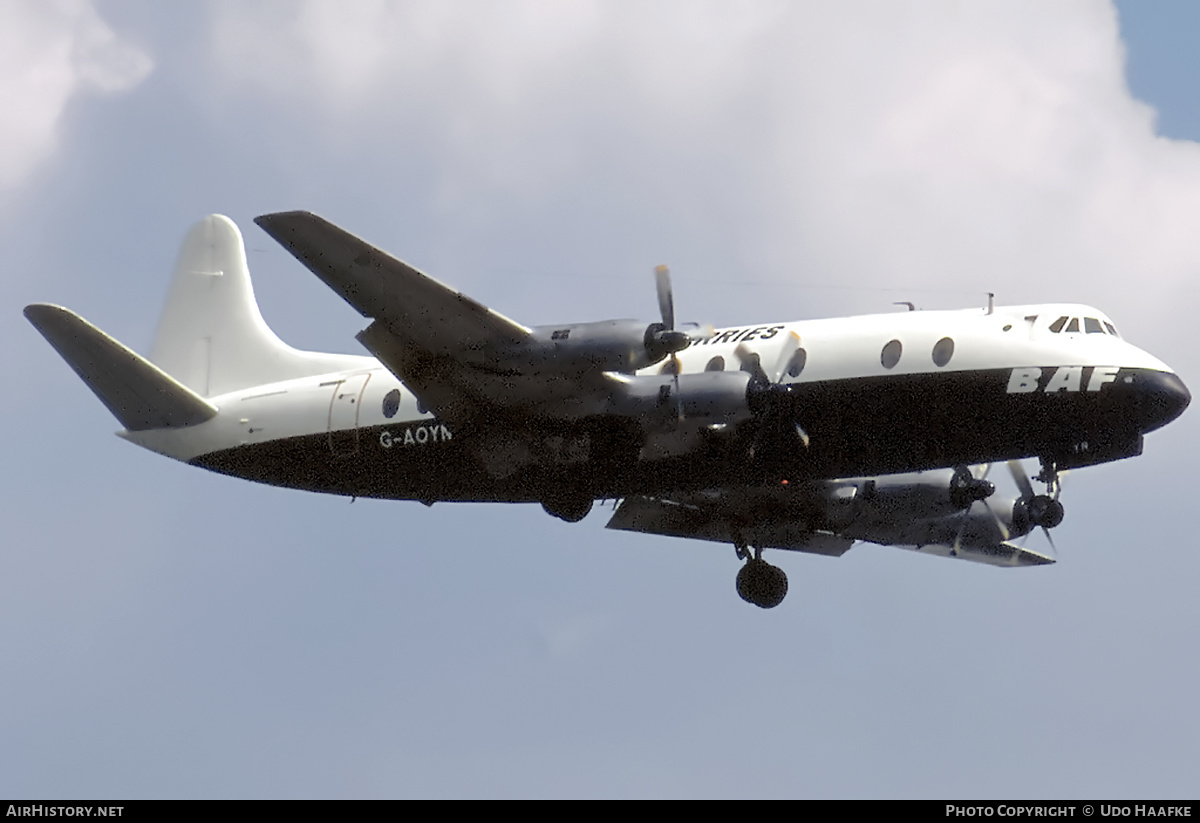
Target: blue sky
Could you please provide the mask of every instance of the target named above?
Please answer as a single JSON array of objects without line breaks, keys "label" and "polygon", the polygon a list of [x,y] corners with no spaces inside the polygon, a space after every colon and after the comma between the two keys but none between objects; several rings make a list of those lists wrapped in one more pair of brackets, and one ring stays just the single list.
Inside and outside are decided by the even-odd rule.
[{"label": "blue sky", "polygon": [[651,267],[671,263],[679,316],[726,325],[884,310],[906,298],[931,308],[1061,299],[1102,306],[1131,340],[1166,360],[1194,387],[1200,375],[1193,335],[1200,206],[1195,11],[1185,4],[1030,3],[364,3],[336,13],[324,3],[77,2],[0,4],[0,301],[9,312],[0,353],[11,382],[0,560],[0,795],[14,797],[805,796],[858,797],[1195,797],[1200,766],[1195,555],[1188,516],[1197,442],[1190,415],[1148,438],[1143,457],[1071,474],[1056,567],[1005,571],[862,545],[841,558],[779,556],[792,587],[783,607],[763,613],[736,598],[731,548],[605,531],[601,512],[571,527],[533,507],[350,501],[248,484],[175,464],[112,437],[115,422],[18,313],[29,301],[64,303],[136,349],[148,349],[179,242],[194,220],[221,211],[242,226],[264,317],[296,347],[354,352],[361,319],[251,224],[255,214],[302,207],[323,214],[525,324],[655,314]]}]

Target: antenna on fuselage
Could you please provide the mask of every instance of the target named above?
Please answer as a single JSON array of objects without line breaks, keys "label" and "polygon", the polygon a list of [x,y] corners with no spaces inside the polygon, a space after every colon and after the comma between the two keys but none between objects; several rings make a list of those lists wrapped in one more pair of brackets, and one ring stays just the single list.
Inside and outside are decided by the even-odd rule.
[{"label": "antenna on fuselage", "polygon": [[897,301],[892,304],[906,306],[910,312],[912,311],[916,311],[917,309],[914,303],[906,301]]},{"label": "antenna on fuselage", "polygon": [[994,310],[994,293],[988,291],[988,299],[987,314],[989,315],[993,314]]}]

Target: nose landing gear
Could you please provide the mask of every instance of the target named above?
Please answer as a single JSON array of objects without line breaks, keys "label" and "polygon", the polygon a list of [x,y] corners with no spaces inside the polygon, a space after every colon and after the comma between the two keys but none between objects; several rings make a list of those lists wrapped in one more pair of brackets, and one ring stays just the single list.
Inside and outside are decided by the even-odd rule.
[{"label": "nose landing gear", "polygon": [[1054,460],[1043,458],[1041,462],[1041,472],[1035,479],[1046,484],[1046,494],[1033,496],[1028,505],[1029,513],[1032,523],[1045,529],[1053,528],[1061,524],[1065,513],[1064,508],[1059,499],[1062,490],[1061,481]]},{"label": "nose landing gear", "polygon": [[1023,534],[1033,527],[1041,528],[1052,548],[1054,548],[1054,542],[1049,530],[1061,524],[1064,518],[1065,510],[1059,499],[1061,492],[1061,480],[1054,459],[1044,457],[1040,459],[1041,471],[1034,479],[1046,485],[1046,494],[1035,494],[1031,483],[1019,461],[1009,461],[1009,468],[1022,496],[1014,506],[1013,515],[1014,530]]}]

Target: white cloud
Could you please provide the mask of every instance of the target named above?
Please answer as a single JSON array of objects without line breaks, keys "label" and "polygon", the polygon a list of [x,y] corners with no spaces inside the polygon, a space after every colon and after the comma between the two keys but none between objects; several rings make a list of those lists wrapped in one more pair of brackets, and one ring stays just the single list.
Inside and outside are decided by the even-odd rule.
[{"label": "white cloud", "polygon": [[745,262],[780,278],[974,293],[930,296],[934,304],[981,303],[986,289],[1009,301],[1072,299],[1098,303],[1141,333],[1161,330],[1200,266],[1194,223],[1200,212],[1200,146],[1155,137],[1153,110],[1129,96],[1115,10],[1106,2],[891,3],[684,3],[554,2],[358,4],[346,12],[317,1],[271,5],[218,4],[213,37],[219,64],[243,92],[301,107],[328,138],[365,151],[425,140],[447,200],[467,200],[490,186],[526,203],[578,186],[599,166],[620,172],[609,184],[634,204],[656,202],[661,211],[681,214],[698,237],[724,231],[744,248]]},{"label": "white cloud", "polygon": [[115,93],[134,87],[150,72],[153,63],[145,53],[123,41],[102,20],[90,0],[3,0],[0,4],[0,191],[16,187],[40,164],[46,161],[54,151],[64,110],[71,99],[81,92]]}]

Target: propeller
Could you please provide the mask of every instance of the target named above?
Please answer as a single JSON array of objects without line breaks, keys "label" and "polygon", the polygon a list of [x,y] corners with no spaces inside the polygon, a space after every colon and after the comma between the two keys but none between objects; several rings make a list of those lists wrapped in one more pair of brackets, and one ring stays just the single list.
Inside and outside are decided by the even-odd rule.
[{"label": "propeller", "polygon": [[960,524],[952,548],[952,556],[957,556],[961,548],[961,542],[968,524],[970,512],[976,502],[982,502],[994,521],[1003,540],[1009,539],[1009,530],[993,507],[987,501],[995,491],[995,485],[986,480],[993,464],[982,464],[982,470],[966,469],[958,470],[965,472],[965,478],[957,472],[951,482],[950,492],[952,501],[958,493],[963,498],[956,503],[966,503],[960,516]]},{"label": "propeller", "polygon": [[[1007,466],[1020,494],[1014,506],[1011,528],[989,501],[990,494],[980,497],[963,509],[961,521],[952,545],[952,556],[957,556],[961,549],[971,510],[975,502],[982,502],[992,517],[1002,540],[1007,541],[1013,537],[1013,532],[1026,537],[1032,530],[1032,526],[1040,526],[1053,553],[1057,556],[1057,547],[1049,531],[1062,520],[1062,510],[1058,500],[1061,489],[1061,478],[1066,472],[1056,474],[1053,486],[1054,496],[1035,494],[1032,483],[1020,460],[1010,460]],[[983,464],[981,472],[978,467],[971,470],[969,483],[984,484],[993,464]],[[987,487],[994,489],[993,483],[986,483]],[[953,481],[950,494],[955,494]]]},{"label": "propeller", "polygon": [[646,331],[645,345],[655,361],[667,356],[672,358],[676,373],[678,372],[678,361],[675,354],[691,345],[691,338],[687,333],[676,329],[673,296],[669,271],[665,264],[655,268],[656,288],[661,318],[661,323],[652,324]]},{"label": "propeller", "polygon": [[655,284],[661,319],[661,324],[653,324],[647,330],[645,345],[655,359],[665,356],[670,356],[674,387],[674,395],[678,420],[683,422],[684,414],[679,382],[679,374],[681,367],[676,353],[689,347],[692,341],[688,333],[675,329],[675,317],[672,286],[668,266],[660,265],[655,268]]},{"label": "propeller", "polygon": [[752,374],[747,389],[747,401],[752,415],[760,421],[752,447],[755,454],[761,453],[767,430],[778,433],[787,432],[803,446],[808,447],[810,439],[806,431],[791,418],[792,406],[789,387],[783,385],[782,380],[793,357],[800,347],[800,337],[792,330],[784,338],[782,348],[770,372],[763,368],[760,355],[744,343],[739,343],[733,353],[742,370]]},{"label": "propeller", "polygon": [[995,486],[986,480],[987,475],[990,471],[991,464],[983,464],[983,471],[976,473],[964,466],[955,470],[950,483],[950,497],[953,504],[964,510],[968,510],[976,502],[990,497],[995,491]]},{"label": "propeller", "polygon": [[[1058,501],[1061,490],[1061,478],[1056,478],[1053,483],[1053,495],[1036,495],[1031,481],[1020,460],[1008,460],[1008,468],[1021,494],[1021,500],[1028,510],[1031,521],[1040,526],[1051,548],[1057,557],[1057,548],[1050,533],[1050,527],[1058,525],[1062,518],[1062,508]],[[1052,484],[1048,483],[1048,492]]]}]

